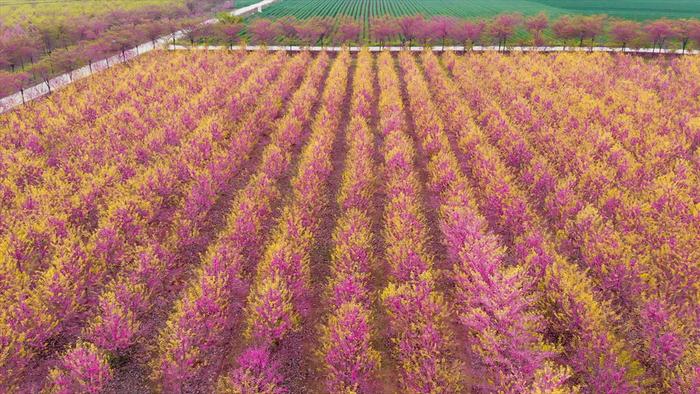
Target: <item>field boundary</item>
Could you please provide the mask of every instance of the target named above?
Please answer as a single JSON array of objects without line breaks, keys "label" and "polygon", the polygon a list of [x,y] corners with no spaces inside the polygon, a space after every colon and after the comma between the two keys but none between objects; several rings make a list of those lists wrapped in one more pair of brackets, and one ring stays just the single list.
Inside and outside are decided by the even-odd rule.
[{"label": "field boundary", "polygon": [[255,51],[260,50],[297,52],[302,51],[310,51],[314,52],[325,51],[336,52],[347,48],[352,52],[358,52],[365,47],[372,52],[380,52],[384,50],[395,52],[406,50],[420,52],[428,48],[435,52],[451,51],[456,52],[537,52],[602,52],[636,54],[671,55],[700,55],[700,50],[676,50],[653,48],[638,48],[634,49],[614,47],[578,47],[548,46],[544,47],[526,46],[509,46],[505,48],[496,46],[475,46],[471,47],[457,46],[434,46],[430,47],[418,46],[352,46],[348,47],[342,46],[298,46],[276,45],[268,46],[262,45],[230,46],[196,46],[170,45],[166,48],[171,51],[184,50],[246,50]]},{"label": "field boundary", "polygon": [[[121,54],[114,55],[93,63],[52,78],[47,81],[40,83],[0,99],[0,114],[67,86],[76,81],[132,59],[156,49],[168,48],[169,43],[185,37],[187,30],[179,30],[152,41],[146,42],[125,51]],[[244,16],[259,12],[265,7],[279,0],[262,0],[262,1],[231,11],[230,14],[236,16]],[[203,22],[204,25],[217,23],[217,19],[211,18]]]},{"label": "field boundary", "polygon": [[[130,49],[121,54],[115,55],[53,78],[0,99],[0,114],[62,88],[74,82],[157,49],[163,49],[172,51],[183,50],[246,50],[255,51],[260,50],[297,52],[304,51],[310,51],[314,52],[325,51],[337,52],[346,47],[338,46],[283,46],[279,45],[265,46],[256,45],[236,46],[186,46],[170,44],[186,36],[186,31],[180,30],[151,42],[145,43]],[[430,48],[435,52],[450,51],[463,52],[467,51],[478,52],[541,52],[545,53],[556,52],[601,52],[645,55],[700,55],[700,50],[679,50],[652,48],[627,48],[598,46],[594,47],[558,46],[509,46],[505,48],[496,46],[434,46]],[[239,16],[257,12],[264,7],[279,0],[263,0],[263,1],[232,11],[231,15]],[[424,46],[368,46],[369,52],[379,52],[385,50],[396,52],[407,50],[418,52],[425,50]],[[352,52],[358,52],[366,46],[351,46],[347,48]],[[217,19],[209,19],[202,24],[211,24],[216,23]]]}]

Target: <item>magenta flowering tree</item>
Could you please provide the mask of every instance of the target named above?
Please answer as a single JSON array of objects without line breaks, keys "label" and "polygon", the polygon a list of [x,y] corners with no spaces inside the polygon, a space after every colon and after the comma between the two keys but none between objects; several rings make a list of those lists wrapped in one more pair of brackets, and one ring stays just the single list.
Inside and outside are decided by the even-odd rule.
[{"label": "magenta flowering tree", "polygon": [[219,33],[221,38],[228,44],[228,48],[231,49],[236,42],[240,40],[239,35],[245,26],[241,23],[222,23],[218,28]]},{"label": "magenta flowering tree", "polygon": [[535,46],[542,46],[544,43],[542,32],[548,27],[549,23],[548,16],[542,12],[534,16],[527,18],[524,23],[525,27],[532,36],[533,38],[533,42]]},{"label": "magenta flowering tree", "polygon": [[355,20],[350,18],[344,18],[340,23],[337,30],[335,37],[337,43],[351,43],[356,42],[359,40],[362,29],[361,25]]},{"label": "magenta flowering tree", "polygon": [[299,23],[296,27],[296,33],[300,40],[304,43],[309,46],[316,44],[319,40],[322,34],[321,27],[317,24],[315,20],[311,19]]},{"label": "magenta flowering tree", "polygon": [[399,28],[401,36],[402,44],[408,43],[409,46],[412,46],[413,40],[417,38],[419,33],[425,29],[426,19],[420,14],[415,15],[410,15],[402,17],[397,20],[397,24]]},{"label": "magenta flowering tree", "polygon": [[664,18],[652,22],[644,26],[644,30],[651,39],[654,49],[658,46],[659,50],[661,51],[668,40],[674,38],[677,34],[672,21]]},{"label": "magenta flowering tree", "polygon": [[324,360],[328,376],[326,380],[326,386],[329,392],[369,392],[373,378],[380,365],[380,354],[371,346],[371,330],[368,311],[361,304],[350,302],[341,305],[337,312],[333,313],[328,323],[322,327],[322,336],[320,353]]},{"label": "magenta flowering tree", "polygon": [[282,385],[284,381],[282,374],[279,371],[280,366],[279,362],[275,360],[269,349],[265,347],[255,347],[247,350],[239,356],[238,360],[239,368],[235,369],[227,376],[222,377],[219,381],[217,388],[217,392],[227,394],[252,393],[283,394],[288,392]]},{"label": "magenta flowering tree", "polygon": [[19,73],[15,72],[15,73],[0,70],[0,97],[4,97],[8,95],[12,94],[18,91],[21,93],[23,101],[24,103],[24,90],[23,88],[26,82],[30,79],[30,75],[28,73],[24,72]]},{"label": "magenta flowering tree", "polygon": [[94,394],[102,392],[105,388],[106,382],[110,380],[112,372],[104,353],[100,352],[94,345],[78,343],[75,347],[68,351],[59,366],[51,370],[48,391],[54,393],[66,394],[80,392]]},{"label": "magenta flowering tree", "polygon": [[399,34],[400,29],[399,26],[394,19],[386,16],[384,17],[374,18],[370,20],[370,28],[372,36],[383,47],[385,42]]},{"label": "magenta flowering tree", "polygon": [[640,36],[642,29],[640,23],[632,21],[621,20],[613,22],[610,29],[610,34],[613,38],[613,39],[621,44],[623,51],[626,49],[628,43],[632,42]]},{"label": "magenta flowering tree", "polygon": [[319,37],[321,45],[325,46],[326,40],[330,35],[336,23],[335,19],[327,17],[317,17],[312,19],[313,23],[317,26],[317,28],[320,33],[320,37]]},{"label": "magenta flowering tree", "polygon": [[427,28],[432,39],[440,40],[442,48],[444,49],[446,40],[450,35],[450,31],[452,31],[457,22],[454,18],[442,16],[437,16],[430,19],[428,23]]},{"label": "magenta flowering tree", "polygon": [[261,18],[253,21],[248,27],[248,31],[251,35],[255,43],[260,44],[271,44],[278,34],[278,26],[272,21],[269,19]]},{"label": "magenta flowering tree", "polygon": [[451,25],[449,32],[450,39],[463,45],[466,51],[467,46],[474,45],[480,41],[486,26],[486,22],[482,20],[472,21],[468,20],[460,21],[459,20]]},{"label": "magenta flowering tree", "polygon": [[286,43],[291,46],[298,38],[298,32],[297,28],[301,23],[296,17],[288,15],[278,19],[276,22],[280,31],[280,34]]},{"label": "magenta flowering tree", "polygon": [[565,15],[557,19],[552,25],[552,31],[555,37],[562,40],[564,43],[564,48],[566,48],[568,40],[573,39],[577,37],[577,32],[575,27],[574,22],[571,17]]},{"label": "magenta flowering tree", "polygon": [[672,21],[675,32],[676,37],[681,41],[682,51],[684,54],[688,44],[693,37],[697,37],[700,33],[700,21],[693,19],[680,19]]},{"label": "magenta flowering tree", "polygon": [[509,14],[501,14],[492,19],[488,27],[488,33],[497,40],[499,50],[506,48],[507,40],[515,34],[515,29],[522,23],[523,17],[520,13],[511,13]]}]

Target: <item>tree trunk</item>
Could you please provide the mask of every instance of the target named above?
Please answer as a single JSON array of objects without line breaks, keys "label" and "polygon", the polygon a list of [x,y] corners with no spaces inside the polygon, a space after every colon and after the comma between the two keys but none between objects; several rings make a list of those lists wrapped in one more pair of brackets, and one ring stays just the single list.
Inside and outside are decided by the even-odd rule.
[{"label": "tree trunk", "polygon": [[45,79],[45,81],[47,85],[48,89],[48,93],[51,93],[51,88],[50,83],[48,79]]},{"label": "tree trunk", "polygon": [[22,87],[20,90],[22,101],[23,105],[24,104],[26,103],[24,94],[24,90]]}]

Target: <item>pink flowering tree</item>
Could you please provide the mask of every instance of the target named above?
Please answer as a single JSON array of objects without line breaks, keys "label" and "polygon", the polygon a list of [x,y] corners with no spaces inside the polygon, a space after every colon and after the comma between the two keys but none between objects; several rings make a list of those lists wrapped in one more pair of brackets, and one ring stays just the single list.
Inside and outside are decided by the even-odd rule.
[{"label": "pink flowering tree", "polygon": [[549,23],[548,16],[542,12],[534,16],[527,18],[524,23],[525,27],[532,36],[533,38],[533,42],[535,46],[544,46],[544,39],[542,34],[544,30],[548,27]]},{"label": "pink flowering tree", "polygon": [[278,35],[279,33],[278,26],[274,22],[269,19],[263,18],[254,20],[248,27],[248,31],[251,35],[255,43],[260,44],[271,44]]},{"label": "pink flowering tree", "polygon": [[301,22],[297,20],[297,18],[293,16],[285,16],[277,20],[277,25],[281,36],[284,41],[291,47],[292,44],[295,43],[298,38],[298,34],[297,28]]},{"label": "pink flowering tree", "polygon": [[659,50],[662,50],[666,41],[675,37],[677,33],[674,27],[674,23],[670,20],[664,18],[651,22],[644,26],[644,30],[648,35],[653,45],[654,50],[658,46]]},{"label": "pink flowering tree", "polygon": [[442,16],[437,16],[432,18],[431,18],[427,26],[430,35],[432,39],[437,40],[441,42],[442,49],[444,49],[446,40],[450,35],[451,28],[458,22],[453,18]]},{"label": "pink flowering tree", "polygon": [[29,74],[25,72],[20,72],[14,73],[0,70],[0,97],[4,97],[19,91],[21,94],[23,102],[24,104],[24,86],[30,78]]},{"label": "pink flowering tree", "polygon": [[358,42],[362,29],[361,25],[354,19],[350,18],[343,18],[340,22],[335,38],[336,42],[341,44],[347,43]]},{"label": "pink flowering tree", "polygon": [[399,26],[394,19],[384,16],[385,17],[375,18],[371,19],[370,23],[372,36],[383,47],[385,42],[399,34],[400,30]]},{"label": "pink flowering tree", "polygon": [[296,28],[297,35],[302,42],[309,46],[316,44],[319,40],[322,34],[321,28],[316,22],[315,20],[307,20],[299,23]]},{"label": "pink flowering tree", "polygon": [[493,18],[488,28],[488,32],[493,38],[497,40],[499,50],[506,48],[507,40],[512,37],[516,29],[523,21],[523,16],[518,13],[507,13],[505,14],[501,14]]},{"label": "pink flowering tree", "polygon": [[700,21],[693,19],[681,19],[679,20],[675,20],[672,22],[676,37],[680,40],[682,47],[682,51],[684,54],[688,44],[693,37],[700,33]]},{"label": "pink flowering tree", "polygon": [[456,42],[462,43],[465,49],[469,46],[473,47],[476,43],[480,42],[486,26],[486,22],[482,20],[473,21],[467,20],[455,21],[455,23],[451,25],[449,33],[450,35],[450,39]]},{"label": "pink flowering tree", "polygon": [[98,393],[103,392],[107,383],[111,380],[112,372],[105,355],[95,346],[89,343],[79,343],[76,347],[68,351],[58,367],[51,370],[50,375],[50,388],[49,392],[60,393]]},{"label": "pink flowering tree", "polygon": [[624,51],[628,43],[629,43],[638,38],[641,32],[641,26],[638,22],[623,20],[618,21],[614,21],[611,25],[610,32],[611,37],[617,42],[621,43],[622,49]]},{"label": "pink flowering tree", "polygon": [[563,16],[558,19],[552,24],[552,31],[555,37],[561,40],[565,49],[566,49],[568,40],[573,39],[577,37],[577,33],[574,22],[572,18],[568,16]]},{"label": "pink flowering tree", "polygon": [[419,15],[412,15],[401,17],[396,20],[401,36],[402,43],[404,46],[407,42],[410,47],[414,41],[417,37],[417,33],[425,29],[426,20],[422,15],[418,14]]}]

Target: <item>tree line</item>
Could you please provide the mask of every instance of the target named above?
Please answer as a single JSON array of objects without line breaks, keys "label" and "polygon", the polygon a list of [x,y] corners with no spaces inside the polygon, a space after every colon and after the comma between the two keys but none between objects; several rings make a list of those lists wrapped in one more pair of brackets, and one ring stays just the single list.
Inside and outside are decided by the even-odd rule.
[{"label": "tree line", "polygon": [[527,17],[518,13],[504,13],[489,19],[463,19],[446,16],[434,16],[412,15],[397,17],[385,16],[370,19],[366,25],[351,17],[315,17],[307,19],[297,19],[292,16],[277,19],[257,18],[251,20],[246,28],[238,22],[233,30],[230,26],[200,26],[191,36],[191,43],[210,41],[225,42],[231,44],[245,39],[257,44],[331,45],[376,43],[380,45],[394,44],[409,45],[445,45],[449,43],[467,47],[481,44],[496,45],[503,49],[522,31],[527,38],[520,43],[539,47],[556,45],[573,46],[593,45],[597,43],[626,48],[633,46],[640,47],[664,48],[674,41],[685,51],[691,41],[700,46],[700,19],[661,19],[642,22],[609,18],[605,15],[590,15],[562,16],[553,20],[543,13]]},{"label": "tree line", "polygon": [[36,21],[29,20],[11,24],[3,24],[0,20],[0,97],[13,93],[30,84],[48,80],[53,77],[86,65],[91,67],[93,63],[116,54],[124,56],[127,50],[149,41],[155,42],[159,37],[181,29],[191,30],[201,23],[205,14],[222,7],[229,8],[233,1],[207,0],[205,1],[187,1],[183,7],[163,6],[151,6],[128,10],[119,10],[97,15],[77,15],[59,19]]}]

